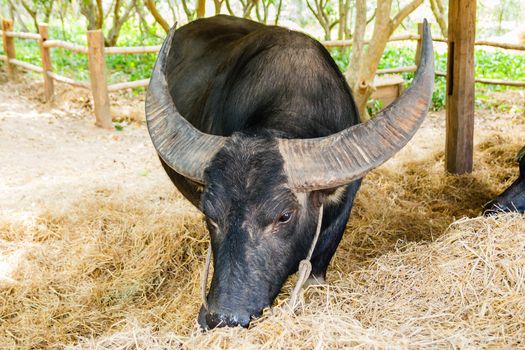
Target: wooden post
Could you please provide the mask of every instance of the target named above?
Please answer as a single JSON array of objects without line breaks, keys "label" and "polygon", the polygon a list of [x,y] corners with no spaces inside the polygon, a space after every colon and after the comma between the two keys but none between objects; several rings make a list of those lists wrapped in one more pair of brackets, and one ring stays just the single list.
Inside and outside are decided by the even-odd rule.
[{"label": "wooden post", "polygon": [[473,163],[474,104],[474,89],[475,85],[474,70],[474,52],[476,13],[476,0],[449,0],[448,50],[447,87],[446,112],[446,143],[445,158],[446,170],[452,173],[460,174],[472,171]]},{"label": "wooden post", "polygon": [[113,127],[110,111],[110,106],[106,78],[106,67],[104,51],[104,38],[101,30],[91,30],[87,32],[88,52],[88,61],[90,77],[91,89],[93,97],[96,120],[96,125],[107,129],[112,129]]},{"label": "wooden post", "polygon": [[8,62],[10,61],[8,60],[16,58],[15,47],[14,42],[14,38],[6,36],[6,32],[10,32],[13,31],[13,20],[9,19],[2,19],[3,41],[3,45],[6,56],[6,63],[8,74],[8,79],[12,80],[16,80],[16,66]]},{"label": "wooden post", "polygon": [[44,43],[48,38],[48,24],[39,24],[39,30],[40,38],[39,43],[42,63],[43,69],[44,89],[46,101],[50,102],[53,98],[54,94],[54,86],[53,79],[46,72],[52,72],[52,66],[49,48],[44,47]]},{"label": "wooden post", "polygon": [[418,41],[417,39],[417,44],[415,58],[416,65],[419,66],[421,53],[422,44],[423,30],[423,23],[418,23],[417,25],[417,29],[419,37]]}]

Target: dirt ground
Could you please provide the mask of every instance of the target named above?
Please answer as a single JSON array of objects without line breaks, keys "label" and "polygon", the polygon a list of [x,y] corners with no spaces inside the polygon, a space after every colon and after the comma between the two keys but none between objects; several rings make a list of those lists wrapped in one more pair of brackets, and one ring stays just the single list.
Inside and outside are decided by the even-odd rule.
[{"label": "dirt ground", "polygon": [[[201,336],[197,331],[195,319],[199,304],[199,276],[205,254],[206,234],[199,212],[176,191],[161,167],[143,122],[143,96],[131,94],[112,96],[112,109],[122,131],[95,128],[90,102],[85,91],[58,86],[55,104],[43,104],[41,83],[7,83],[0,77],[0,327],[0,342],[6,341],[14,348],[51,348],[78,344],[78,348],[107,349],[169,348],[171,343],[186,348],[259,347],[273,348],[270,323],[282,328],[280,348],[328,348],[343,344],[366,348],[416,348],[428,344],[474,348],[486,339],[502,344],[515,344],[523,339],[495,337],[494,331],[525,330],[525,320],[520,316],[510,317],[511,326],[496,327],[506,316],[497,319],[483,332],[464,315],[482,314],[464,299],[478,301],[483,309],[492,310],[491,301],[478,300],[479,291],[461,290],[461,313],[452,300],[437,308],[434,322],[422,313],[431,294],[455,298],[445,293],[455,290],[442,280],[455,277],[470,283],[460,268],[440,277],[431,293],[423,294],[424,283],[412,290],[410,274],[435,276],[421,257],[429,250],[445,262],[450,248],[459,260],[466,236],[479,236],[479,249],[485,249],[484,233],[522,230],[522,220],[513,217],[505,224],[491,221],[445,236],[451,223],[464,217],[477,218],[481,205],[511,183],[517,174],[514,154],[525,141],[525,95],[520,91],[492,94],[489,102],[476,111],[476,149],[474,174],[460,176],[445,175],[443,171],[445,113],[431,112],[413,140],[391,160],[367,176],[359,193],[347,231],[329,272],[328,280],[333,287],[314,291],[314,302],[295,319],[276,311],[244,333],[240,330],[218,330]],[[301,345],[285,340],[311,333],[321,336]],[[395,303],[395,299],[414,309],[413,319]],[[429,244],[443,234],[442,246]],[[515,292],[519,302],[525,298],[523,290]],[[514,256],[513,267],[524,273]],[[393,289],[396,283],[407,288],[402,291]],[[323,314],[331,315],[332,319],[321,319]]]},{"label": "dirt ground", "polygon": [[[21,84],[0,84],[0,162],[2,169],[0,176],[0,205],[3,215],[34,215],[43,207],[47,208],[56,206],[63,209],[83,196],[104,188],[118,189],[120,193],[130,195],[140,193],[148,198],[162,195],[173,190],[173,186],[161,168],[144,124],[136,122],[124,123],[123,130],[107,131],[94,126],[90,108],[86,108],[85,91],[60,89],[56,103],[49,105],[41,103],[41,95],[31,93],[31,89],[40,89],[39,82],[33,85]],[[135,114],[140,115],[142,106],[140,101],[131,107],[112,106],[114,114]]]}]

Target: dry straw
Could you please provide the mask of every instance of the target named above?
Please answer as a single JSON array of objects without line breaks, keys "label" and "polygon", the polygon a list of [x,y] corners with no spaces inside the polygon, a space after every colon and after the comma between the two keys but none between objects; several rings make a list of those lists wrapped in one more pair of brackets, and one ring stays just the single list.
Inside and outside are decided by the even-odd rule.
[{"label": "dry straw", "polygon": [[[52,208],[35,218],[24,220],[5,218],[0,223],[0,251],[14,268],[9,279],[0,281],[0,342],[2,349],[19,348],[138,349],[188,348],[195,349],[299,349],[368,348],[517,348],[525,346],[525,222],[521,215],[504,215],[494,218],[476,218],[482,204],[511,182],[516,172],[514,157],[520,147],[518,139],[492,137],[476,147],[476,170],[472,175],[454,176],[443,174],[442,152],[422,161],[403,161],[401,168],[384,166],[367,177],[358,196],[355,209],[347,231],[328,274],[329,285],[307,288],[294,315],[284,305],[293,285],[293,277],[285,286],[274,307],[247,329],[220,329],[201,334],[197,327],[196,316],[200,306],[199,279],[208,242],[202,216],[188,206],[181,209],[181,197],[177,194],[152,201],[122,196],[118,191],[106,190],[79,200],[79,204],[62,212]],[[451,222],[465,216],[472,218]]]}]

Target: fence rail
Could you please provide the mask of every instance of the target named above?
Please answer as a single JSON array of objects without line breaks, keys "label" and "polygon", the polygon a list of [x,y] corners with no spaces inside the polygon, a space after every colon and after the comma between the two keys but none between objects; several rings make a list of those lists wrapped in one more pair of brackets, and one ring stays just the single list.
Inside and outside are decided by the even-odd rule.
[{"label": "fence rail", "polygon": [[68,50],[74,52],[86,54],[88,53],[88,48],[85,46],[80,45],[60,40],[47,40],[42,44],[46,48],[60,48]]},{"label": "fence rail", "polygon": [[155,46],[147,46],[125,47],[108,47],[104,49],[105,54],[140,54],[153,53],[157,53],[160,51],[161,45],[157,45]]},{"label": "fence rail", "polygon": [[50,71],[48,71],[47,74],[50,78],[56,81],[68,84],[74,86],[87,89],[89,90],[90,89],[90,85],[89,83],[76,80],[60,75]]},{"label": "fence rail", "polygon": [[[88,46],[48,38],[48,24],[39,24],[39,34],[15,32],[13,30],[13,21],[9,19],[3,19],[1,33],[5,55],[0,55],[0,59],[6,63],[9,79],[16,79],[16,67],[43,74],[45,95],[48,101],[54,98],[54,81],[90,90],[93,96],[94,106],[97,125],[107,128],[112,128],[108,93],[120,90],[147,86],[150,79],[144,79],[107,85],[105,56],[116,54],[136,54],[159,53],[161,45],[149,46],[123,47],[104,47],[104,39],[101,30],[87,31]],[[59,48],[88,55],[89,82],[75,80],[55,73],[53,71],[50,53],[51,48]],[[38,41],[42,59],[42,67],[16,59],[14,38]],[[525,51],[525,45],[494,42],[492,41],[475,41],[475,45]],[[519,81],[509,81],[492,79],[476,78],[477,83],[525,87],[525,82]],[[416,65],[376,70],[377,75],[407,72],[413,72],[417,69]],[[421,44],[421,34],[408,33],[391,37],[388,42],[414,40],[418,41],[418,49]],[[334,40],[321,42],[326,48],[343,47],[349,47],[353,45],[352,40]],[[432,38],[437,42],[447,42],[447,38]],[[435,72],[439,76],[446,76],[445,72]],[[393,84],[399,85],[397,81]],[[370,41],[365,41],[366,45]]]},{"label": "fence rail", "polygon": [[13,38],[19,38],[24,39],[37,40],[37,42],[41,38],[39,34],[33,33],[23,32],[19,32],[5,31],[5,36]]},{"label": "fence rail", "polygon": [[[506,43],[484,40],[479,40],[474,42],[476,46],[488,46],[500,48],[504,49],[519,50],[525,50],[525,44],[520,44]],[[349,47],[353,45],[352,40],[332,40],[330,41],[323,41],[322,44],[326,47]],[[400,41],[420,40],[421,39],[419,34],[409,33],[408,34],[398,35],[390,37],[389,42]],[[431,39],[435,42],[442,42],[446,43],[449,41],[445,38],[437,37]],[[371,42],[365,39],[364,44],[368,44]]]},{"label": "fence rail", "polygon": [[43,72],[43,68],[39,66],[34,65],[30,63],[22,61],[15,59],[9,59],[8,61],[10,64],[18,66],[23,68],[27,70],[36,72],[41,73]]}]

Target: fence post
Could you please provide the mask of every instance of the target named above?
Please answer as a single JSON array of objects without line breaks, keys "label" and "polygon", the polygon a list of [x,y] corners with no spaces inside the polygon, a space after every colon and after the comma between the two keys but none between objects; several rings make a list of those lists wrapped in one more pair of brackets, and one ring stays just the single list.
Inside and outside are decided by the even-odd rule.
[{"label": "fence post", "polygon": [[456,174],[470,173],[473,168],[473,155],[475,110],[474,106],[475,96],[474,56],[475,48],[476,6],[476,0],[449,0],[448,41],[447,88],[446,103],[446,128],[445,161],[447,171]]},{"label": "fence post", "polygon": [[49,48],[44,47],[44,43],[48,38],[48,24],[39,24],[39,30],[40,38],[39,43],[41,55],[42,64],[43,68],[44,88],[45,97],[48,102],[52,100],[54,95],[54,85],[53,80],[47,73],[48,71],[52,72],[52,66]]},{"label": "fence post", "polygon": [[419,37],[418,41],[417,39],[417,44],[415,58],[416,65],[419,66],[421,53],[422,46],[423,30],[423,23],[418,23],[417,26],[417,30]]},{"label": "fence post", "polygon": [[110,105],[106,77],[106,67],[104,51],[104,38],[101,30],[90,30],[87,32],[88,52],[88,61],[90,77],[91,89],[93,97],[96,120],[96,125],[107,129],[111,129],[113,128],[110,110]]},{"label": "fence post", "polygon": [[6,63],[8,74],[8,78],[11,80],[16,80],[16,66],[8,62],[10,61],[8,60],[16,58],[15,48],[14,43],[14,38],[6,36],[6,32],[10,32],[13,31],[13,20],[9,19],[2,19],[3,41],[3,45],[6,56]]}]

